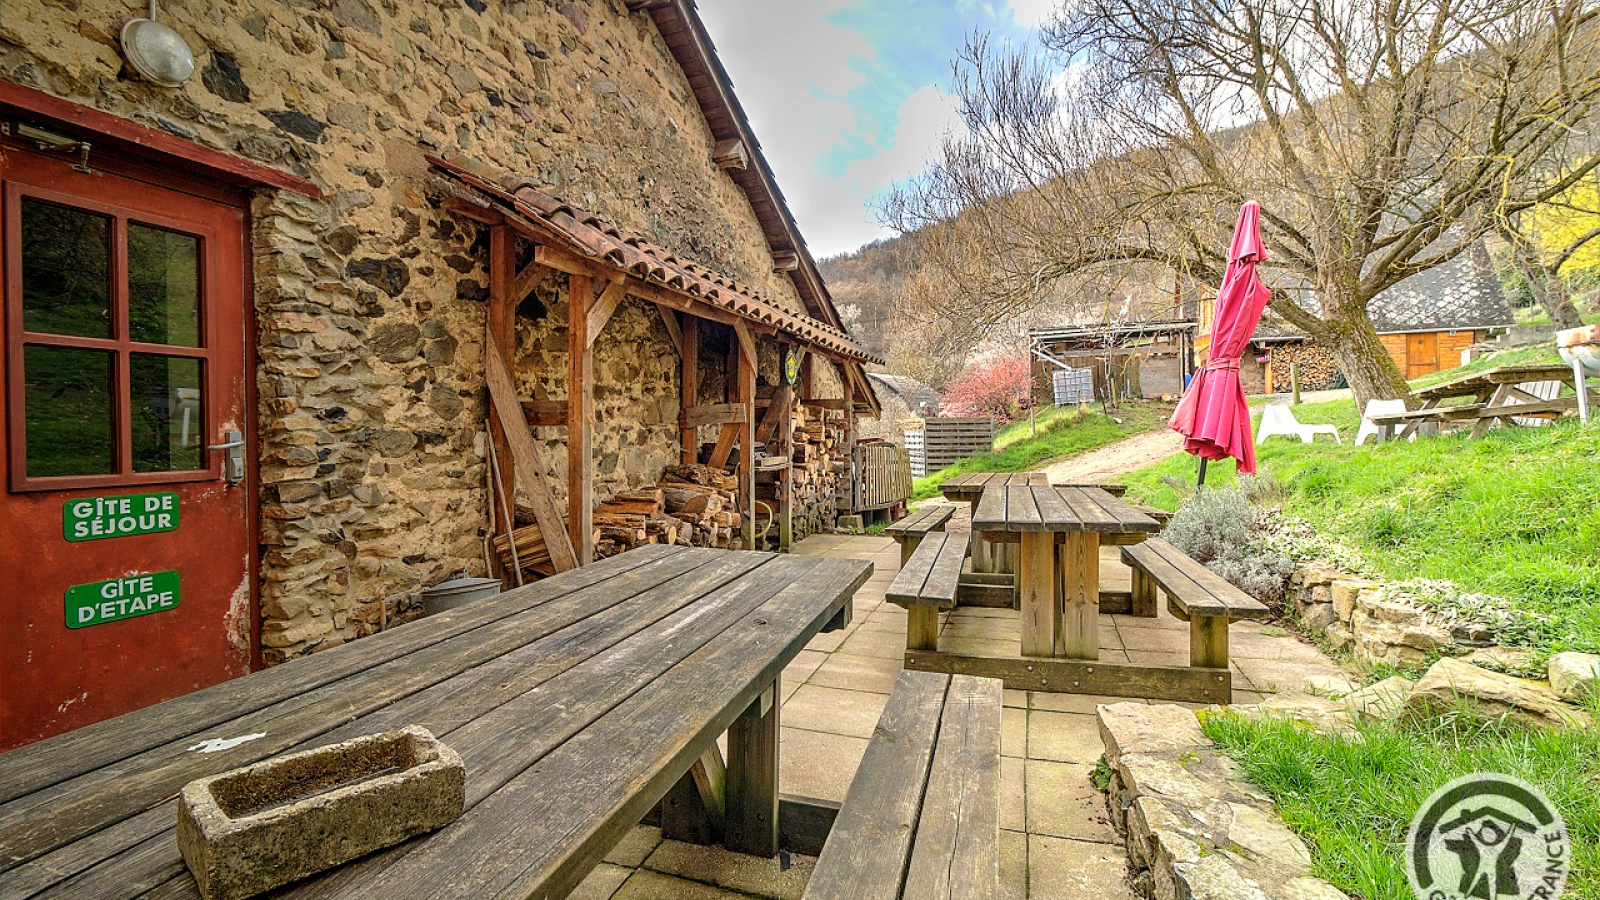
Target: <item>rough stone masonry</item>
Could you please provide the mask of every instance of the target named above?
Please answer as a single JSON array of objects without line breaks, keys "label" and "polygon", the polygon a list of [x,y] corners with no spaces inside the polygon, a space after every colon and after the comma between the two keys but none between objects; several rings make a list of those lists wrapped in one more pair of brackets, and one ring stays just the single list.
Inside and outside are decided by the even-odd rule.
[{"label": "rough stone masonry", "polygon": [[[746,194],[712,162],[713,139],[686,79],[647,14],[629,14],[622,0],[438,0],[342,0],[313,4],[273,0],[242,6],[198,0],[166,0],[159,14],[195,51],[200,72],[180,88],[163,88],[129,76],[117,47],[117,32],[132,13],[127,0],[9,3],[0,19],[0,77],[307,178],[325,190],[322,201],[268,190],[256,193],[250,213],[258,359],[262,655],[269,664],[353,639],[415,612],[418,589],[460,571],[482,573],[485,506],[483,351],[486,246],[477,229],[442,212],[430,192],[424,153],[461,154],[499,170],[537,177],[550,192],[686,257],[725,273],[792,311],[804,311],[793,282],[778,272]],[[675,457],[676,357],[657,317],[629,300],[596,344],[596,496],[654,479]],[[517,375],[525,399],[565,397],[565,305],[562,278],[553,274],[520,306]],[[540,429],[550,475],[564,480],[564,430]],[[776,380],[776,356],[764,347],[762,380]],[[822,373],[820,396],[841,396],[836,377]],[[714,363],[702,393],[721,400]]]}]

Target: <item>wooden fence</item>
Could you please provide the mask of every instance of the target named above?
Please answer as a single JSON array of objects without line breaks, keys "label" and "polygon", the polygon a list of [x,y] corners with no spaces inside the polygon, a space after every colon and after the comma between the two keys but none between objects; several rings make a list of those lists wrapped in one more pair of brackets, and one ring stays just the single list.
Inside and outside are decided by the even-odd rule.
[{"label": "wooden fence", "polygon": [[992,448],[994,435],[994,422],[987,418],[930,418],[925,420],[920,430],[907,430],[904,434],[905,446],[910,458],[910,466],[913,477],[923,477],[969,457],[989,452]]},{"label": "wooden fence", "polygon": [[884,509],[905,502],[911,491],[911,473],[908,456],[904,448],[890,443],[866,443],[855,447],[853,466],[855,475],[852,501],[853,511]]}]

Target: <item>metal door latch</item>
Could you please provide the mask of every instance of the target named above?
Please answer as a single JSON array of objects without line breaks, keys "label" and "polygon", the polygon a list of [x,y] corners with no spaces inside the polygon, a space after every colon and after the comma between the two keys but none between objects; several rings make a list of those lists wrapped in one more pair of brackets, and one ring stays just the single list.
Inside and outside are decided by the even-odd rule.
[{"label": "metal door latch", "polygon": [[226,451],[224,474],[225,480],[231,484],[243,482],[245,475],[244,447],[246,442],[241,431],[231,429],[223,431],[223,442],[207,446],[207,450],[219,450]]}]

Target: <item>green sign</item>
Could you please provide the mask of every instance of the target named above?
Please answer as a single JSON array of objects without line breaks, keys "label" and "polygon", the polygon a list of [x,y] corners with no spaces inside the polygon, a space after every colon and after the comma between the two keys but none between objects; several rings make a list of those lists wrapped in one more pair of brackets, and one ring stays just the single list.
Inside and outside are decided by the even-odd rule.
[{"label": "green sign", "polygon": [[789,349],[786,354],[784,362],[784,371],[787,382],[792,386],[797,383],[799,376],[799,357],[793,349]]},{"label": "green sign", "polygon": [[67,541],[78,542],[125,536],[167,532],[177,529],[179,522],[179,496],[174,492],[79,498],[63,503],[63,533]]},{"label": "green sign", "polygon": [[180,578],[177,570],[146,574],[134,574],[111,580],[74,586],[67,589],[65,596],[65,621],[68,628],[80,628],[175,609],[179,606]]}]

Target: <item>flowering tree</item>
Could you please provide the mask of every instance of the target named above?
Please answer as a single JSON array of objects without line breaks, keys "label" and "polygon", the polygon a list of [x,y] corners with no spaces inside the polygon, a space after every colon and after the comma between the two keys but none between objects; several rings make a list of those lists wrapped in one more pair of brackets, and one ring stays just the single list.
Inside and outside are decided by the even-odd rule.
[{"label": "flowering tree", "polygon": [[971,364],[949,384],[939,415],[947,417],[991,417],[1003,424],[1009,423],[1031,404],[1032,379],[1028,357],[1024,352],[1016,351]]}]

